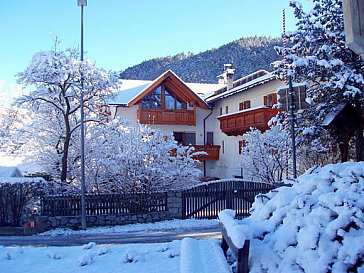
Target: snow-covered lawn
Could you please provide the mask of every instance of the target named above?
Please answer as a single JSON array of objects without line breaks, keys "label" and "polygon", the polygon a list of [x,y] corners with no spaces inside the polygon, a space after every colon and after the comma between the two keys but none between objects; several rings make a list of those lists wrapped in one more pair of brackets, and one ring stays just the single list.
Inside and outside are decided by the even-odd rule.
[{"label": "snow-covered lawn", "polygon": [[146,272],[151,273],[164,273],[179,272],[180,262],[180,249],[181,241],[172,241],[174,242],[159,244],[138,244],[114,246],[102,246],[91,243],[83,246],[69,247],[4,247],[0,246],[0,272],[13,273],[58,273],[79,272],[112,273],[116,272],[121,273],[131,273],[133,272],[142,273]]},{"label": "snow-covered lawn", "polygon": [[[140,273],[163,273],[180,272],[180,268],[187,268],[180,265],[181,257],[181,240],[176,240],[168,243],[150,244],[101,245],[96,244],[91,242],[83,246],[65,247],[5,247],[0,245],[0,272],[13,273],[47,273],[90,272],[105,273],[123,272],[131,273],[135,272]],[[68,229],[58,229],[46,232],[40,235],[53,237],[74,237],[86,235],[109,234],[128,233],[139,232],[144,233],[169,230],[176,230],[176,233],[189,229],[210,228],[217,227],[218,223],[216,220],[200,220],[190,219],[188,220],[179,220],[165,221],[156,223],[142,224],[108,227],[89,228],[84,231],[75,231]],[[218,254],[220,248],[218,239],[212,239],[208,240],[194,240],[195,244],[200,245],[201,253],[211,253],[213,247]],[[226,261],[222,255],[217,255],[220,259],[219,265],[224,266],[226,271]],[[187,249],[188,254],[196,257],[196,250],[192,249]],[[194,266],[195,261],[189,260],[187,266]],[[217,272],[226,272],[216,268]],[[209,263],[207,259],[207,265],[216,263]]]}]

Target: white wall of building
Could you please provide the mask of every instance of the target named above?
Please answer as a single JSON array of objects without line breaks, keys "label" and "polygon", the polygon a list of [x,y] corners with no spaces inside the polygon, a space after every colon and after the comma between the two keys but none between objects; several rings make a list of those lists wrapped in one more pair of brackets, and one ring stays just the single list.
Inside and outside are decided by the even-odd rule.
[{"label": "white wall of building", "polygon": [[221,145],[220,152],[220,161],[207,161],[206,164],[207,176],[223,178],[229,178],[241,175],[243,167],[241,164],[239,150],[239,141],[244,139],[242,136],[228,136],[220,130],[220,121],[217,119],[220,115],[220,108],[222,108],[223,115],[225,115],[226,106],[228,106],[228,113],[231,114],[239,111],[239,103],[247,100],[251,100],[251,108],[259,107],[264,105],[263,97],[268,94],[276,92],[279,87],[284,84],[278,80],[274,80],[263,85],[257,86],[250,89],[223,99],[214,102],[213,113],[209,118],[207,124],[207,131],[213,130],[214,134],[214,145]]}]

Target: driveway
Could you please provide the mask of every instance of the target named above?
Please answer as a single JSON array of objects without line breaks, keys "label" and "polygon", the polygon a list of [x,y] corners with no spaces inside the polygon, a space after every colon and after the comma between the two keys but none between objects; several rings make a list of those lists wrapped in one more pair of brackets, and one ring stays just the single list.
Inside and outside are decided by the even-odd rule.
[{"label": "driveway", "polygon": [[197,227],[193,228],[177,229],[155,231],[143,231],[135,232],[113,233],[101,233],[77,235],[78,234],[66,235],[46,236],[42,235],[20,236],[0,236],[0,245],[7,246],[74,246],[86,244],[90,242],[94,242],[98,244],[110,244],[108,245],[119,244],[146,243],[156,243],[169,242],[175,240],[179,240],[188,237],[200,239],[221,238],[221,235],[217,227]]}]

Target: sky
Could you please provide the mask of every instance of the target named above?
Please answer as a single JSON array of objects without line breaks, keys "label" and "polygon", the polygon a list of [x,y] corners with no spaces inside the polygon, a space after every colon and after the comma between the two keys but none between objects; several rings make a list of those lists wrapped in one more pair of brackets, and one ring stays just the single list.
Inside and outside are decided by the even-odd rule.
[{"label": "sky", "polygon": [[[85,57],[89,59],[99,67],[107,70],[120,71],[148,59],[173,55],[183,52],[197,53],[224,45],[242,37],[256,36],[263,36],[280,37],[282,30],[282,9],[286,10],[286,24],[288,30],[293,30],[295,21],[292,8],[289,8],[289,0],[232,0],[228,1],[214,0],[187,0],[179,1],[157,0],[88,0],[88,5],[84,9],[84,43]],[[1,0],[0,8],[0,92],[14,92],[15,75],[25,69],[36,52],[50,50],[56,37],[61,41],[60,48],[65,49],[72,47],[80,47],[80,8],[77,4],[77,0],[17,0],[9,1]],[[307,0],[302,0],[302,5],[307,6]]]}]

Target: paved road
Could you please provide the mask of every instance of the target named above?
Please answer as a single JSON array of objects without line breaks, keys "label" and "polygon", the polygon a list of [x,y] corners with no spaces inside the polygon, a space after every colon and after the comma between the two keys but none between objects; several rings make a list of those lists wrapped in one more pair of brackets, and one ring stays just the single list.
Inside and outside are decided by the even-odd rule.
[{"label": "paved road", "polygon": [[36,235],[28,236],[0,236],[0,245],[7,246],[73,246],[82,245],[90,242],[94,242],[98,244],[120,244],[143,243],[159,243],[182,239],[186,237],[191,237],[200,239],[221,238],[221,235],[217,228],[198,228],[175,230],[152,231],[144,232],[146,231],[138,232],[128,232],[121,234],[114,233],[96,234],[85,235],[45,236]]}]

